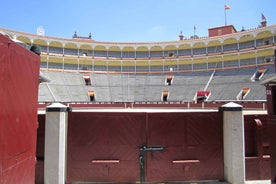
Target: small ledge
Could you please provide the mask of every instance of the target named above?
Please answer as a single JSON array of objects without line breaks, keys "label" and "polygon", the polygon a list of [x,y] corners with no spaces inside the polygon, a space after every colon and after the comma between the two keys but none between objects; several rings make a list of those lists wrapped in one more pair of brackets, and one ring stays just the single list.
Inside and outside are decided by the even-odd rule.
[{"label": "small ledge", "polygon": [[118,163],[121,161],[119,160],[93,160],[90,162],[94,163],[98,163],[102,164],[103,162],[103,164],[110,163]]},{"label": "small ledge", "polygon": [[172,163],[175,164],[196,164],[201,162],[198,160],[173,160]]}]

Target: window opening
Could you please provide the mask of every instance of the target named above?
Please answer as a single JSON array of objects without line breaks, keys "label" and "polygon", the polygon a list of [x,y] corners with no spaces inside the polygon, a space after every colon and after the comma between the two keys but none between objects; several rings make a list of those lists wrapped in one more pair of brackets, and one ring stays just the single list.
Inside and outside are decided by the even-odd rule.
[{"label": "window opening", "polygon": [[89,97],[91,102],[94,101],[95,101],[95,94],[93,90],[89,90],[91,91],[88,91],[88,95]]},{"label": "window opening", "polygon": [[202,102],[206,101],[209,97],[211,93],[211,92],[207,90],[208,91],[197,91],[196,97],[196,101],[198,102]]},{"label": "window opening", "polygon": [[91,85],[91,82],[90,75],[84,75],[83,78],[85,82],[85,85]]},{"label": "window opening", "polygon": [[166,85],[172,85],[173,80],[173,76],[169,75],[170,76],[166,76]]},{"label": "window opening", "polygon": [[256,72],[255,72],[251,78],[251,81],[256,82],[254,81],[259,81],[263,76],[267,69],[268,68],[258,68]]},{"label": "window opening", "polygon": [[250,88],[242,88],[237,97],[235,98],[238,100],[244,100],[247,95],[249,94],[250,90]]},{"label": "window opening", "polygon": [[264,40],[264,45],[269,45],[270,43],[270,41],[268,40]]},{"label": "window opening", "polygon": [[173,57],[174,56],[174,52],[168,52],[168,56],[171,57]]},{"label": "window opening", "polygon": [[168,101],[169,92],[166,90],[162,92],[162,99],[164,102]]}]

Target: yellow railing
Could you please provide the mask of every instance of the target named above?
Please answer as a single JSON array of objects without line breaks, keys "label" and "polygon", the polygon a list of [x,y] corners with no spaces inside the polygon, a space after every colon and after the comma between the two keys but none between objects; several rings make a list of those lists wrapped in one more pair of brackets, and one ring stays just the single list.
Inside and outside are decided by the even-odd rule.
[{"label": "yellow railing", "polygon": [[113,59],[111,60],[105,57],[101,58],[94,58],[90,56],[84,57],[80,57],[68,55],[54,54],[49,54],[42,53],[41,58],[41,62],[55,63],[62,64],[62,63],[67,64],[75,65],[100,66],[139,66],[169,66],[197,64],[210,63],[214,63],[223,61],[224,62],[242,59],[250,59],[258,57],[268,57],[273,56],[274,52],[273,47],[264,48],[253,50],[249,50],[238,52],[230,53],[226,53],[218,55],[213,55],[211,56],[205,55],[190,57],[192,56],[186,57],[176,57],[160,59],[152,58],[151,59],[145,58],[141,58],[136,60],[134,59]]}]

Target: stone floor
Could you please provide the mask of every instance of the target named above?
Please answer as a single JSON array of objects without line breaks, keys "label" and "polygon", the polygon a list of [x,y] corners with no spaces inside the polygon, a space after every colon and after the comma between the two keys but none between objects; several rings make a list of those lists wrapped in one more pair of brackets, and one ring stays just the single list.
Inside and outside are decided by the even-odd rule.
[{"label": "stone floor", "polygon": [[[191,181],[189,182],[168,182],[152,183],[147,183],[147,182],[143,184],[231,184],[227,182],[215,181]],[[256,180],[252,181],[245,181],[245,183],[243,184],[271,184],[270,180]],[[110,184],[112,183],[104,183],[92,182],[74,182],[71,184]],[[117,183],[116,184],[130,184],[132,183]],[[138,184],[141,182],[135,182],[137,183],[133,183],[134,184]],[[114,184],[115,184],[116,183],[114,183],[111,184]]]}]

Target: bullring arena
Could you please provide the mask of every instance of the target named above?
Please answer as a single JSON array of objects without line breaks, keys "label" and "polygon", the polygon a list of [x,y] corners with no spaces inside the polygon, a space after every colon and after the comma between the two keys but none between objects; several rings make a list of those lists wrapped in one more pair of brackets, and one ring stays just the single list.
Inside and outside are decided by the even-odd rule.
[{"label": "bullring arena", "polygon": [[[209,37],[187,39],[180,33],[178,41],[134,43],[116,42],[99,42],[94,40],[92,36],[85,37],[75,34],[69,39],[43,36],[1,28],[0,33],[26,47],[35,45],[40,47],[40,80],[38,98],[38,126],[36,140],[35,150],[36,165],[20,166],[18,180],[35,180],[35,183],[131,183],[270,183],[271,173],[275,175],[275,166],[271,166],[270,147],[270,137],[267,118],[268,116],[267,91],[264,83],[275,76],[275,53],[276,25],[263,24],[255,29],[238,31],[232,26],[225,26],[209,29]],[[20,145],[10,158],[17,158],[18,153],[22,153]],[[35,170],[34,174],[25,171],[31,169]],[[5,167],[0,174],[5,173]],[[4,155],[1,160],[5,161]],[[21,163],[16,161],[17,166]],[[13,162],[8,162],[12,166]]]}]

